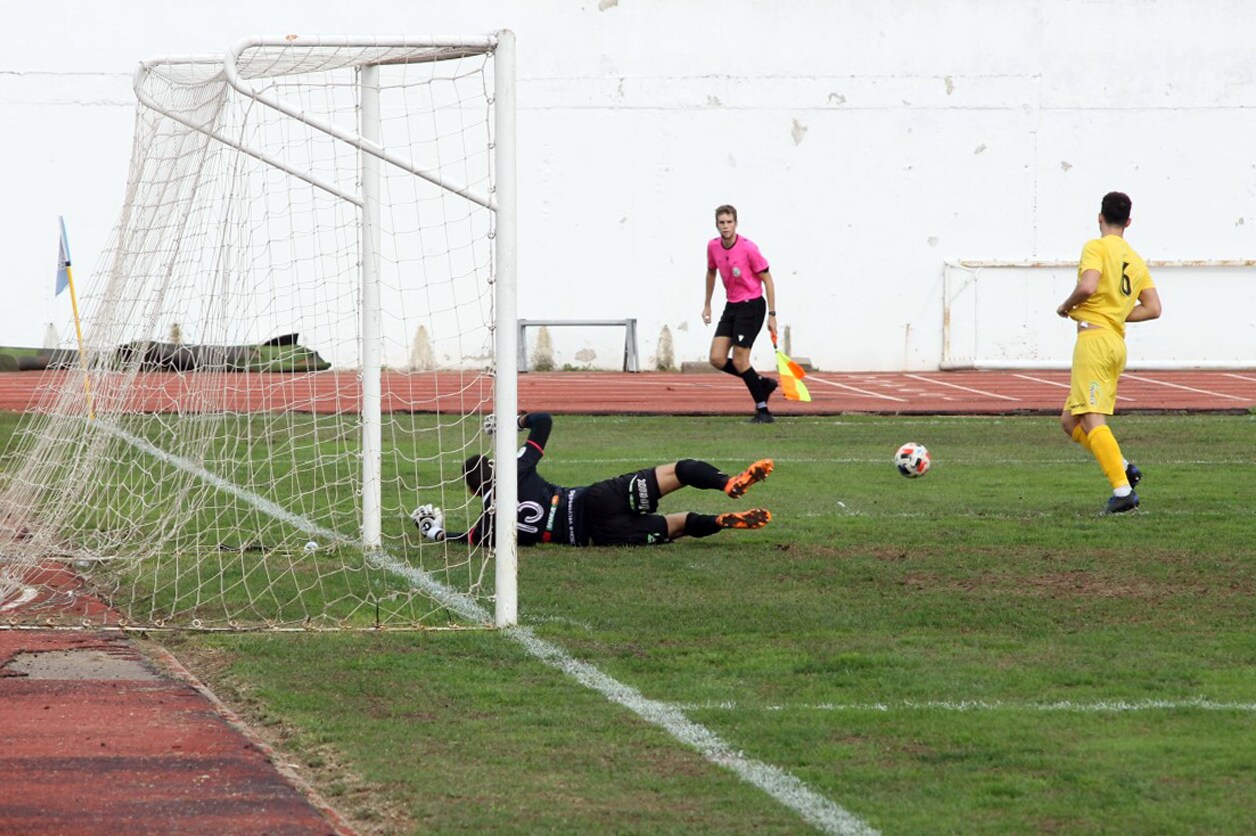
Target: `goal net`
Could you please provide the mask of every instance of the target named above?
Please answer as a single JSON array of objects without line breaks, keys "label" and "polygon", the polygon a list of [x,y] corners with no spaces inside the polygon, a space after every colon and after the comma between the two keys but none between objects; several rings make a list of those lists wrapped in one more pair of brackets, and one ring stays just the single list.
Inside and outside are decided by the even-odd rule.
[{"label": "goal net", "polygon": [[226,57],[176,57],[144,62],[136,72],[136,130],[124,204],[108,248],[79,292],[83,339],[53,356],[76,359],[49,368],[10,448],[0,499],[0,622],[235,629],[380,629],[515,621],[513,513],[496,545],[424,542],[408,514],[420,503],[441,506],[449,531],[472,527],[484,508],[463,486],[463,461],[472,454],[497,455],[501,501],[514,505],[514,437],[495,439],[481,429],[495,409],[503,427],[514,418],[513,35],[467,39],[256,39],[239,43]]}]

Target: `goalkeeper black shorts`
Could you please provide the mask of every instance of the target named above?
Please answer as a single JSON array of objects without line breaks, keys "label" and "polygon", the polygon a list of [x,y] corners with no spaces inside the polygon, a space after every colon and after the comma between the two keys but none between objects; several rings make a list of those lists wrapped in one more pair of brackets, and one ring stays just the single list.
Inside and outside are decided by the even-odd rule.
[{"label": "goalkeeper black shorts", "polygon": [[593,484],[584,492],[582,513],[592,544],[605,546],[624,545],[650,545],[668,542],[668,530],[666,518],[655,513],[661,496],[655,468],[647,468]]}]

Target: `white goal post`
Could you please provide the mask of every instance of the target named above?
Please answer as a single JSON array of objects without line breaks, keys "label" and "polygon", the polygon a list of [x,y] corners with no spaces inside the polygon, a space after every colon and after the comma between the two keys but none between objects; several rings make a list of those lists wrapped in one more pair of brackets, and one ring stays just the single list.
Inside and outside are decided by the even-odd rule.
[{"label": "white goal post", "polygon": [[[1066,298],[1078,280],[1076,260],[991,260],[963,259],[944,263],[941,369],[1069,369],[1076,329],[1055,314],[1056,306]],[[1148,265],[1165,306],[1162,319],[1132,325],[1126,329],[1130,369],[1228,369],[1256,367],[1256,326],[1250,316],[1220,323],[1220,305],[1226,310],[1251,310],[1256,304],[1256,259],[1148,260]]]},{"label": "white goal post", "polygon": [[[438,624],[459,608],[429,597],[435,587],[491,602],[497,627],[518,622],[514,513],[497,514],[493,544],[422,541],[407,512],[420,503],[441,506],[450,531],[472,526],[484,508],[462,485],[462,459],[481,453],[495,458],[495,507],[515,508],[515,436],[480,430],[490,410],[499,427],[513,427],[517,409],[515,36],[506,30],[483,37],[284,37],[243,39],[224,56],[163,57],[141,63],[133,79],[139,107],[126,199],[111,243],[83,294],[86,356],[75,372],[52,368],[11,451],[20,463],[0,497],[0,619],[106,623],[204,628],[408,628]],[[409,361],[421,341],[436,370],[418,372]],[[416,571],[433,580],[426,591],[406,579]]]}]

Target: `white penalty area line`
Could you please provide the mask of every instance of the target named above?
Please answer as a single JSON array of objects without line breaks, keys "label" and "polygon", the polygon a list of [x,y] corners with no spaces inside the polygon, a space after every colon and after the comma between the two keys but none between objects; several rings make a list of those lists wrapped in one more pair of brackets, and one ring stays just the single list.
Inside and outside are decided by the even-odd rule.
[{"label": "white penalty area line", "polygon": [[591,665],[573,658],[556,645],[538,638],[528,628],[513,628],[506,633],[521,644],[530,654],[571,677],[581,684],[600,693],[609,700],[626,708],[700,752],[708,761],[735,773],[743,780],[763,790],[780,803],[798,813],[804,821],[825,833],[842,834],[874,834],[878,832],[856,816],[813,790],[799,779],[778,767],[746,757],[704,726],[689,719],[677,706],[646,698],[636,689],[615,680]]},{"label": "white penalty area line", "polygon": [[887,713],[901,711],[983,712],[990,711],[1021,712],[1106,713],[1128,713],[1152,711],[1189,710],[1248,713],[1256,713],[1256,702],[1220,702],[1201,697],[1176,700],[1121,700],[1034,702],[968,700],[954,701],[905,701],[843,704],[839,703],[761,705],[756,706],[731,701],[683,705],[684,710],[713,710],[783,712],[866,712]]},{"label": "white penalty area line", "polygon": [[[711,763],[727,769],[799,815],[804,821],[822,832],[847,836],[870,836],[878,831],[779,767],[747,757],[704,726],[688,719],[678,707],[644,697],[637,689],[618,681],[591,665],[576,659],[559,646],[537,637],[526,626],[501,630],[503,635],[517,642],[530,656],[559,671],[670,734],[675,739],[694,748]],[[100,424],[104,429],[164,462],[204,480],[258,509],[307,533],[347,542],[342,536],[249,491],[232,484],[190,460],[175,456],[117,427]],[[367,559],[406,580],[467,621],[475,623],[492,623],[492,614],[469,595],[444,584],[424,570],[408,565],[382,549]]]}]

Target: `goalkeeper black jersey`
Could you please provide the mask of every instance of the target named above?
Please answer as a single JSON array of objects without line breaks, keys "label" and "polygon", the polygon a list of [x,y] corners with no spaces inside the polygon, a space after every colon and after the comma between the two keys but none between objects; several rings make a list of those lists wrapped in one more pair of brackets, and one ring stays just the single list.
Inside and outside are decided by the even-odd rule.
[{"label": "goalkeeper black jersey", "polygon": [[[552,428],[552,417],[547,413],[532,413],[524,416],[524,425],[530,433],[518,455],[517,497],[516,514],[517,541],[520,546],[528,546],[549,542],[581,546],[588,544],[588,536],[580,511],[585,487],[569,488],[554,484],[541,477],[536,468],[544,454],[544,448]],[[493,545],[495,528],[494,498],[491,491],[483,496],[484,511],[472,529],[463,534],[448,534],[447,539],[477,544]]]}]

